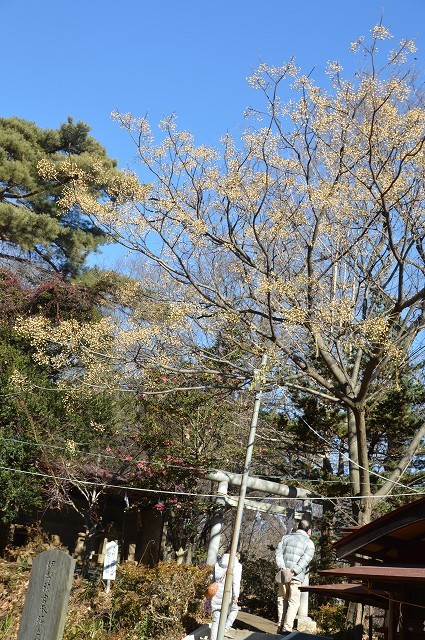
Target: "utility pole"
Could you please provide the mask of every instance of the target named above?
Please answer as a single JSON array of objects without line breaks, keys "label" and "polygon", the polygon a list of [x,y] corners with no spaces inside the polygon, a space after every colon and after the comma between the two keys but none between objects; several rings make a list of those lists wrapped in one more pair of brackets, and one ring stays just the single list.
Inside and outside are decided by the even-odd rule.
[{"label": "utility pole", "polygon": [[238,544],[243,514],[246,491],[256,432],[262,392],[260,376],[267,363],[267,356],[265,353],[262,358],[260,371],[256,371],[257,379],[255,387],[256,393],[250,429],[246,451],[245,460],[244,471],[241,484],[233,534],[230,552],[228,570],[227,568],[217,636],[217,640],[223,640],[232,589],[233,570]]}]

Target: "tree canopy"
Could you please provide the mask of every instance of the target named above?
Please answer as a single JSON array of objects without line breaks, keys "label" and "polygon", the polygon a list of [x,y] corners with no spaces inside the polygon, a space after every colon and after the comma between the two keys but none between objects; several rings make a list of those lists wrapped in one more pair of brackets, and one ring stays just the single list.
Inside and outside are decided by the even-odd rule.
[{"label": "tree canopy", "polygon": [[[370,41],[360,38],[351,49],[361,57],[356,74],[348,80],[338,62],[328,63],[329,88],[321,87],[297,68],[293,60],[279,68],[261,65],[248,82],[263,95],[264,109],[247,110],[247,128],[239,142],[227,134],[222,140],[222,151],[195,145],[192,134],[177,129],[174,117],[161,122],[162,139],[156,144],[147,119],[117,114],[117,119],[135,140],[142,164],[152,172],[152,185],[135,187],[134,176],[126,174],[120,187],[102,204],[89,193],[98,184],[88,172],[80,172],[63,188],[62,209],[80,208],[114,238],[145,259],[144,286],[148,284],[163,312],[144,317],[137,312],[137,290],[122,293],[133,312],[118,330],[115,353],[143,386],[154,369],[172,372],[204,371],[215,381],[218,375],[237,388],[251,382],[262,353],[268,352],[269,366],[262,374],[267,388],[292,388],[346,408],[353,495],[358,496],[362,523],[369,520],[372,510],[367,418],[369,404],[382,389],[396,389],[401,374],[423,348],[419,338],[425,325],[425,153],[425,111],[408,56],[416,50],[413,41],[404,40],[394,49],[388,48],[389,33],[381,23],[372,29]],[[423,423],[409,442],[379,496],[392,492],[425,433]],[[50,327],[38,327],[36,340],[41,347],[56,339],[67,349],[71,326],[55,338]],[[225,340],[226,350],[211,352],[219,336]],[[99,331],[97,344],[106,349],[105,336]],[[284,90],[286,81],[291,82],[292,100]],[[98,351],[92,333],[90,349]],[[67,355],[80,347],[74,342]]]},{"label": "tree canopy", "polygon": [[[71,118],[57,129],[43,129],[31,122],[13,117],[0,119],[0,224],[1,258],[9,262],[39,265],[67,276],[76,274],[82,267],[87,256],[106,240],[104,232],[84,214],[78,206],[59,209],[58,202],[62,186],[70,183],[77,168],[101,172],[104,179],[110,179],[116,172],[116,161],[109,158],[104,148],[89,135],[90,127],[81,121],[75,123]],[[103,186],[100,181],[91,191],[91,196],[95,198],[102,197]],[[40,169],[47,161],[52,170],[49,175],[41,175]]]}]

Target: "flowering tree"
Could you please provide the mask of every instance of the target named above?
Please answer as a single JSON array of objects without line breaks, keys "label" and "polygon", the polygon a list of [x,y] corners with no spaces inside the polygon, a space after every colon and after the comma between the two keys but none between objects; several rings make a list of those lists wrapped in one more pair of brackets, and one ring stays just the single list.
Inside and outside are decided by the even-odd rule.
[{"label": "flowering tree", "polygon": [[[262,65],[248,82],[264,96],[265,109],[246,112],[250,123],[238,143],[227,134],[222,140],[222,151],[195,145],[191,133],[177,130],[174,117],[161,122],[162,140],[156,145],[147,120],[114,114],[135,141],[143,165],[152,173],[152,185],[138,185],[134,175],[126,174],[107,202],[99,203],[90,195],[95,175],[78,170],[73,183],[64,186],[62,206],[66,209],[75,204],[88,213],[116,240],[144,257],[143,292],[156,303],[141,313],[141,286],[133,285],[122,292],[130,314],[119,330],[117,361],[126,362],[118,374],[141,375],[141,384],[149,385],[149,370],[205,373],[240,387],[252,379],[254,367],[265,350],[270,355],[265,380],[270,387],[288,386],[345,407],[348,414],[348,433],[353,495],[361,496],[359,522],[368,522],[372,508],[368,449],[367,406],[382,387],[396,386],[401,371],[421,347],[419,335],[424,326],[425,295],[424,150],[425,113],[408,58],[415,49],[412,41],[403,41],[385,57],[377,48],[378,42],[385,49],[391,34],[380,24],[371,31],[370,43],[360,38],[351,48],[361,54],[361,63],[352,81],[344,78],[341,66],[334,61],[328,65],[330,89],[321,88],[298,70],[293,61],[279,68]],[[377,491],[378,497],[389,493],[403,473],[425,432],[423,427],[405,445],[405,451],[390,478]],[[62,358],[77,348],[75,328],[61,327]],[[99,376],[99,360],[93,354],[107,348],[103,338],[85,350]],[[26,332],[36,329],[39,346],[52,340],[51,328],[26,326]],[[290,79],[293,99],[285,102],[280,95],[285,82]],[[81,329],[81,341],[91,340],[92,335]],[[226,349],[214,350],[219,335]]]},{"label": "flowering tree", "polygon": [[0,268],[0,351],[2,364],[0,374],[2,393],[0,399],[0,480],[2,487],[2,498],[0,517],[3,522],[13,522],[22,514],[33,514],[46,505],[46,494],[55,493],[56,489],[49,480],[54,459],[57,467],[58,452],[68,450],[72,452],[77,442],[84,443],[83,447],[86,452],[111,436],[114,421],[117,417],[113,402],[103,394],[95,395],[86,403],[75,402],[58,392],[52,379],[52,371],[39,366],[33,361],[29,344],[18,336],[12,327],[18,315],[29,316],[40,313],[51,320],[72,317],[94,321],[98,314],[95,304],[100,295],[86,288],[65,282],[59,276],[53,276],[37,286],[31,286],[26,278],[21,278],[10,271]]}]

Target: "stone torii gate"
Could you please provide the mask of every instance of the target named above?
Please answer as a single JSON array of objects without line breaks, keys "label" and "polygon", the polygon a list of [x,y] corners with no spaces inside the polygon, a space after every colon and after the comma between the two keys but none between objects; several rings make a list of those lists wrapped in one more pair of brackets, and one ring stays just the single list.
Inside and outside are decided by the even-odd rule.
[{"label": "stone torii gate", "polygon": [[[305,504],[305,518],[311,520],[311,514],[310,501],[316,496],[311,492],[302,488],[291,487],[282,483],[278,483],[254,477],[249,477],[247,483],[247,487],[252,490],[288,498],[292,498],[303,500]],[[240,486],[242,481],[242,475],[240,474],[218,470],[212,470],[206,474],[206,478],[219,484],[217,492],[216,504],[222,507],[226,505],[233,506],[237,506],[239,499],[237,496],[228,496],[228,485]],[[223,509],[218,509],[212,524],[206,564],[213,565],[217,560],[223,522]],[[269,503],[253,501],[246,499],[244,503],[244,508],[257,510],[265,513],[287,515],[289,510],[285,507],[274,505]]]},{"label": "stone torii gate", "polygon": [[[213,519],[207,556],[207,565],[214,565],[217,561],[224,515],[223,507],[227,505],[234,507],[238,505],[239,500],[238,496],[228,496],[228,486],[241,486],[243,475],[220,470],[211,470],[206,474],[205,478],[214,482],[218,482],[216,504],[220,506]],[[311,522],[311,500],[316,497],[314,493],[302,488],[292,487],[282,483],[278,483],[254,477],[248,477],[247,488],[264,493],[290,498],[302,500],[304,504],[304,512],[300,515]],[[297,617],[297,630],[315,633],[316,625],[308,615],[308,593],[303,591]],[[244,508],[272,514],[288,515],[289,509],[278,505],[245,499]],[[308,585],[308,574],[304,584]]]}]

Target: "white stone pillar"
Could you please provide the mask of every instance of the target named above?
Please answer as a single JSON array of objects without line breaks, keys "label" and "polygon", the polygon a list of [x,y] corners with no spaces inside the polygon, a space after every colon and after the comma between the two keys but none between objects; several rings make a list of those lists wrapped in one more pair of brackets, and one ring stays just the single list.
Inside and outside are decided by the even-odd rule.
[{"label": "white stone pillar", "polygon": [[[315,622],[309,617],[309,596],[308,592],[301,592],[300,604],[299,609],[297,614],[296,625],[297,630],[307,633],[315,634],[317,626]],[[311,502],[308,500],[303,500],[303,519],[311,523],[312,519],[312,513]],[[302,586],[308,586],[309,582],[309,574],[307,573]]]},{"label": "white stone pillar", "polygon": [[181,546],[180,548],[177,552],[176,550],[176,564],[178,565],[182,565],[184,560],[185,552]]},{"label": "white stone pillar", "polygon": [[[295,624],[297,631],[311,634],[315,634],[317,630],[317,626],[316,622],[311,619],[308,614],[308,592],[301,592],[301,596],[299,609],[296,617]],[[303,583],[303,586],[307,586],[309,583],[308,573]]]},{"label": "white stone pillar", "polygon": [[[298,612],[298,617],[308,617],[308,605],[309,603],[308,592],[301,592],[300,604]],[[303,583],[303,586],[307,586],[309,583],[309,578],[308,573]]]},{"label": "white stone pillar", "polygon": [[131,562],[135,562],[136,544],[134,543],[129,543],[127,561]]},{"label": "white stone pillar", "polygon": [[223,521],[225,499],[223,498],[227,495],[228,489],[228,481],[220,481],[217,492],[218,496],[216,500],[217,509],[212,522],[210,537],[206,563],[208,565],[214,565],[217,561],[218,553],[220,545],[221,534]]}]

